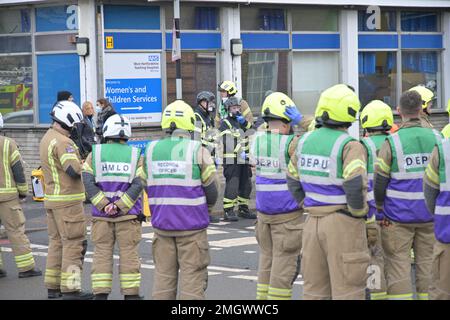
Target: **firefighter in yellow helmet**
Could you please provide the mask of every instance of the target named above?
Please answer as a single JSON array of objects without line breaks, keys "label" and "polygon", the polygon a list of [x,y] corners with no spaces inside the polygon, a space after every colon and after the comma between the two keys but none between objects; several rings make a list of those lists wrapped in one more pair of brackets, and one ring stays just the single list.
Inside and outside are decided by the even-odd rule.
[{"label": "firefighter in yellow helmet", "polygon": [[[413,300],[415,291],[417,300],[428,300],[433,247],[435,241],[433,229],[433,217],[426,207],[422,185],[425,168],[429,161],[434,145],[441,140],[440,133],[426,126],[420,118],[422,111],[423,99],[417,91],[409,90],[402,94],[397,110],[402,118],[402,124],[397,132],[387,136],[378,153],[374,175],[374,193],[375,203],[378,210],[383,210],[384,218],[381,228],[382,242],[385,255],[385,264],[388,300]],[[413,248],[416,263],[415,282],[415,290],[412,286],[413,282],[411,278],[411,248]]]},{"label": "firefighter in yellow helmet", "polygon": [[370,258],[367,241],[365,217],[368,211],[367,198],[367,156],[363,145],[348,134],[347,130],[355,120],[360,108],[360,102],[354,91],[346,84],[339,84],[325,90],[321,95],[318,104],[320,110],[321,127],[302,136],[291,156],[287,177],[289,189],[293,195],[303,195],[303,207],[309,215],[304,224],[303,232],[301,269],[304,281],[303,299],[365,299],[366,273]]},{"label": "firefighter in yellow helmet", "polygon": [[[16,265],[19,271],[19,278],[25,278],[43,275],[41,271],[35,267],[35,263],[30,246],[30,242],[28,238],[25,234],[25,217],[21,206],[19,200],[26,198],[28,191],[28,185],[25,177],[23,163],[18,147],[14,140],[4,136],[0,136],[0,161],[2,164],[0,167],[0,225],[4,226],[14,254]],[[2,255],[0,249],[0,278],[5,277],[7,272],[3,270]],[[3,118],[0,112],[0,131],[3,127]]]},{"label": "firefighter in yellow helmet", "polygon": [[422,102],[422,111],[420,114],[420,119],[423,127],[428,128],[433,128],[433,126],[430,121],[429,118],[434,99],[434,95],[433,91],[424,86],[420,85],[418,85],[408,90],[411,91],[416,91],[421,96]]},{"label": "firefighter in yellow helmet", "polygon": [[204,299],[208,276],[207,267],[210,262],[207,234],[206,230],[209,223],[209,210],[216,202],[218,195],[218,185],[215,165],[210,153],[199,141],[192,139],[195,126],[195,116],[191,107],[182,100],[177,100],[167,106],[163,112],[161,126],[167,132],[167,136],[161,139],[150,142],[146,147],[144,162],[144,177],[147,181],[146,189],[152,214],[151,222],[155,231],[152,247],[155,267],[152,297],[159,300],[173,300],[177,298],[177,287],[179,291],[179,299]]},{"label": "firefighter in yellow helmet", "polygon": [[[236,86],[234,82],[226,80],[222,82],[218,85],[219,95],[220,93],[220,99],[218,99],[218,107],[216,111],[215,123],[215,127],[219,128],[223,119],[227,117],[228,112],[224,104],[227,99],[231,97],[235,97],[238,91]],[[241,108],[241,113],[243,117],[247,120],[248,129],[253,125],[254,121],[253,115],[251,111],[250,107],[246,101],[242,98],[238,98]]]},{"label": "firefighter in yellow helmet", "polygon": [[[445,138],[449,138],[450,136],[450,123],[448,124],[443,128],[441,132],[444,137]],[[447,111],[449,114],[450,117],[450,98],[448,101],[447,107]]]},{"label": "firefighter in yellow helmet", "polygon": [[393,124],[393,114],[390,106],[379,100],[374,100],[365,106],[360,116],[361,125],[365,133],[361,141],[366,148],[368,161],[367,160],[368,182],[368,199],[369,210],[366,221],[367,232],[369,248],[371,256],[371,264],[375,281],[369,282],[370,296],[371,300],[383,300],[387,299],[386,290],[386,282],[384,272],[384,261],[379,222],[383,220],[383,212],[376,209],[373,192],[373,173],[378,151],[385,140]]},{"label": "firefighter in yellow helmet", "polygon": [[301,123],[302,116],[292,100],[282,92],[274,92],[265,99],[261,110],[261,114],[267,124],[267,129],[258,132],[252,142],[251,155],[256,167],[256,205],[257,213],[256,236],[260,249],[258,272],[257,299],[282,300],[289,300],[292,296],[292,285],[298,275],[299,269],[303,215],[301,204],[303,197],[289,193],[286,178],[287,167],[290,159],[287,155],[290,148],[295,149],[298,138],[292,133],[292,126]]}]

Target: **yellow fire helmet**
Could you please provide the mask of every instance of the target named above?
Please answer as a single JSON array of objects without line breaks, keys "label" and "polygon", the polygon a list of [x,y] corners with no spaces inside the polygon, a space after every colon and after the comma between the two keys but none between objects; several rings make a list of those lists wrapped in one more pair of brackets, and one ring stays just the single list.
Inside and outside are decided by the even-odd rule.
[{"label": "yellow fire helmet", "polygon": [[227,92],[229,94],[227,95],[232,95],[236,94],[238,90],[237,89],[236,85],[231,81],[226,80],[219,84],[219,90],[223,90]]},{"label": "yellow fire helmet", "polygon": [[378,100],[374,100],[367,104],[361,113],[360,118],[362,128],[366,129],[379,130],[383,130],[385,131],[390,130],[393,124],[393,114],[391,108],[387,104],[382,101]]},{"label": "yellow fire helmet", "polygon": [[434,92],[424,86],[420,85],[419,85],[407,90],[410,91],[415,91],[419,93],[422,99],[422,109],[428,108],[427,107],[428,103],[433,100],[434,96]]},{"label": "yellow fire helmet", "polygon": [[335,125],[349,125],[356,120],[356,116],[359,110],[361,105],[358,97],[354,91],[344,84],[338,84],[326,89],[320,96],[316,112],[316,117],[320,117],[324,124]]},{"label": "yellow fire helmet", "polygon": [[296,107],[295,103],[285,94],[281,92],[273,92],[266,97],[264,101],[262,106],[261,113],[264,119],[274,119],[291,121],[291,119],[284,114],[286,107],[291,106]]},{"label": "yellow fire helmet", "polygon": [[182,100],[176,100],[167,106],[164,111],[162,115],[162,119],[161,123],[162,129],[176,129],[174,128],[190,131],[194,131],[195,115],[193,109],[187,103]]}]

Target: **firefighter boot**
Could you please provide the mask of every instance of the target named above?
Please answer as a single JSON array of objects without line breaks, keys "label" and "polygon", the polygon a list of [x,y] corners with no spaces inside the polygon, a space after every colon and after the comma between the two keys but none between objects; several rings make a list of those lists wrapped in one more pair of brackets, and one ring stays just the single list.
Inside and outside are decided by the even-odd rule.
[{"label": "firefighter boot", "polygon": [[218,223],[220,222],[220,218],[216,216],[210,215],[209,214],[209,219],[210,223]]},{"label": "firefighter boot", "polygon": [[242,218],[249,219],[255,219],[257,218],[256,214],[253,213],[249,211],[249,209],[247,205],[240,205],[239,207],[238,216]]},{"label": "firefighter boot", "polygon": [[42,275],[42,271],[37,268],[33,268],[33,269],[23,272],[19,272],[18,277],[21,278],[27,278],[31,277],[40,276]]},{"label": "firefighter boot", "polygon": [[63,293],[63,300],[92,300],[94,296],[92,293],[79,291],[77,292],[75,292]]},{"label": "firefighter boot", "polygon": [[143,300],[143,297],[138,295],[125,295],[124,298],[124,300]]},{"label": "firefighter boot", "polygon": [[61,289],[48,289],[48,299],[53,299],[60,298],[62,295],[61,291],[59,290]]},{"label": "firefighter boot", "polygon": [[5,270],[1,269],[0,270],[0,278],[6,277],[7,276],[7,272]]},{"label": "firefighter boot", "polygon": [[107,300],[108,298],[108,294],[106,293],[101,293],[99,294],[95,294],[93,300]]},{"label": "firefighter boot", "polygon": [[235,213],[233,208],[226,208],[224,212],[224,221],[238,221],[238,218]]}]

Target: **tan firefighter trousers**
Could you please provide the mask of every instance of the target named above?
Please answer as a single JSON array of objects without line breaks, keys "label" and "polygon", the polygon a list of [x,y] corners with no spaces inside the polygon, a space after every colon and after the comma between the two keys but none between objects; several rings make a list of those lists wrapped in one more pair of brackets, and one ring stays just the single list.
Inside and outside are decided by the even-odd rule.
[{"label": "tan firefighter trousers", "polygon": [[92,281],[92,286],[94,294],[104,293],[109,294],[112,288],[113,270],[113,260],[114,246],[117,241],[120,256],[119,265],[119,275],[122,295],[139,295],[139,291],[141,279],[139,251],[139,245],[141,238],[141,225],[139,221],[135,219],[116,222],[92,219],[91,238],[94,245],[94,253],[91,277]]},{"label": "tan firefighter trousers", "polygon": [[48,289],[56,289],[60,288],[62,292],[75,292],[81,290],[81,278],[83,255],[85,248],[86,236],[86,218],[84,212],[83,204],[80,200],[80,203],[67,207],[59,209],[47,209],[47,215],[49,242],[45,276],[45,284]]},{"label": "tan firefighter trousers", "polygon": [[152,295],[153,299],[162,300],[175,300],[177,296],[177,287],[179,284],[179,300],[198,300],[205,299],[205,293],[207,286],[208,274],[207,267],[210,262],[209,248],[206,229],[192,235],[175,237],[163,236],[155,232],[154,238],[152,243],[154,264],[155,264],[154,280]]},{"label": "tan firefighter trousers", "polygon": [[365,220],[351,217],[341,213],[335,213],[324,216],[308,216],[304,225],[302,245],[302,259],[301,268],[304,281],[303,299],[308,300],[328,299],[339,300],[364,300],[368,276],[367,272],[369,265],[370,258],[367,241]]},{"label": "tan firefighter trousers", "polygon": [[[3,202],[0,202],[0,224],[4,226],[6,231],[7,236],[10,242],[15,259],[16,265],[20,273],[33,269],[35,265],[35,263],[30,246],[29,240],[25,234],[25,217],[18,199]],[[2,268],[1,257],[0,258],[0,269]]]}]

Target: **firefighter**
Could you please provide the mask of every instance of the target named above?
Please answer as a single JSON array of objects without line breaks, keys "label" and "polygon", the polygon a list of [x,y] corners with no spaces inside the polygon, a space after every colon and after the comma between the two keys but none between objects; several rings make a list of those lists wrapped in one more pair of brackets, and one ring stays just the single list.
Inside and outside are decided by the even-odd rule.
[{"label": "firefighter", "polygon": [[[216,143],[217,139],[216,130],[214,130],[215,97],[213,93],[206,91],[202,91],[198,93],[196,100],[197,105],[194,109],[195,119],[196,119],[195,132],[200,135],[200,139],[203,146],[209,150],[217,166],[218,162],[216,158],[216,150],[217,146]],[[216,223],[221,222],[219,218],[213,215],[210,215],[210,223]]]},{"label": "firefighter", "polygon": [[[219,129],[222,120],[228,116],[228,112],[225,106],[225,101],[231,97],[235,97],[238,91],[236,85],[231,81],[226,80],[226,81],[221,82],[218,86],[220,97],[218,108],[215,119],[215,127]],[[249,106],[247,102],[243,99],[239,99],[241,107],[241,112],[247,121],[248,129],[253,125],[254,120],[253,115]]]},{"label": "firefighter", "polygon": [[223,203],[224,211],[224,221],[237,221],[238,219],[234,210],[236,203],[239,209],[238,216],[248,219],[256,219],[256,215],[248,210],[249,200],[252,188],[251,181],[252,172],[248,161],[249,143],[249,133],[254,132],[251,127],[246,119],[240,112],[241,108],[239,99],[235,97],[230,97],[225,103],[225,107],[228,113],[227,117],[223,119],[219,130],[223,145],[223,173],[226,180]]},{"label": "firefighter", "polygon": [[383,247],[385,255],[385,268],[388,299],[393,300],[413,300],[413,291],[411,279],[411,265],[410,248],[414,249],[416,269],[415,276],[416,294],[417,300],[427,300],[430,280],[432,252],[435,241],[433,230],[433,218],[425,204],[422,185],[424,172],[434,146],[440,139],[440,133],[429,128],[421,120],[422,104],[422,98],[416,91],[411,90],[401,94],[400,105],[397,109],[402,118],[402,123],[396,133],[389,135],[379,151],[374,174],[374,196],[377,209],[384,212],[384,219],[381,230]]},{"label": "firefighter", "polygon": [[349,135],[346,131],[356,119],[361,103],[353,90],[344,84],[339,84],[325,90],[321,95],[318,104],[321,127],[307,133],[301,137],[295,149],[290,155],[291,159],[288,168],[288,187],[292,194],[304,198],[303,206],[308,215],[303,227],[301,268],[304,281],[303,297],[307,300],[314,299],[365,299],[366,273],[370,259],[367,242],[365,217],[368,210],[366,199],[367,187],[367,172],[366,153],[363,146]]},{"label": "firefighter", "polygon": [[393,125],[393,114],[390,106],[379,100],[374,100],[365,106],[360,117],[361,125],[364,130],[363,138],[361,140],[367,151],[368,191],[368,202],[369,210],[366,221],[367,232],[369,248],[371,256],[371,264],[374,274],[374,281],[371,285],[370,290],[370,300],[387,300],[386,285],[386,281],[384,273],[384,255],[381,240],[381,233],[379,224],[384,218],[382,211],[377,211],[373,195],[373,174],[378,152],[387,137]]},{"label": "firefighter", "polygon": [[[37,276],[41,276],[42,272],[35,267],[35,263],[30,246],[29,240],[25,234],[25,217],[19,201],[27,198],[28,188],[24,172],[23,162],[17,145],[14,140],[4,136],[0,136],[0,159],[2,164],[0,167],[0,225],[4,226],[14,254],[16,265],[19,271],[18,278],[25,278]],[[7,276],[5,269],[3,270],[1,249],[0,252],[0,278]],[[0,112],[0,131],[3,127],[3,118]]]},{"label": "firefighter", "polygon": [[208,211],[215,203],[218,197],[216,168],[209,152],[199,141],[192,139],[195,126],[195,116],[191,107],[182,100],[177,100],[167,106],[163,112],[161,126],[167,132],[167,136],[160,140],[153,141],[148,144],[145,152],[144,167],[144,176],[147,182],[146,189],[152,214],[151,220],[154,231],[154,238],[152,244],[153,256],[155,267],[152,297],[159,300],[173,300],[177,298],[177,286],[179,291],[179,299],[205,299],[208,275],[207,267],[210,263],[210,259],[206,228],[209,223]]},{"label": "firefighter", "polygon": [[433,91],[424,86],[420,85],[418,85],[408,90],[411,91],[416,91],[421,97],[421,102],[422,108],[420,113],[419,118],[421,121],[422,127],[427,128],[433,128],[433,126],[430,121],[429,118],[434,99],[435,99]]},{"label": "firefighter", "polygon": [[438,143],[433,150],[430,161],[425,172],[423,185],[425,201],[429,211],[434,214],[434,230],[436,241],[434,245],[431,272],[431,284],[429,290],[429,296],[430,300],[450,300],[450,214],[450,196],[450,139],[444,139],[442,143]]},{"label": "firefighter", "polygon": [[83,118],[81,110],[75,103],[68,101],[61,101],[55,104],[50,114],[53,121],[51,126],[43,137],[40,143],[40,158],[43,171],[45,191],[44,205],[47,212],[47,219],[49,239],[49,244],[45,275],[45,282],[49,298],[56,298],[63,295],[63,299],[72,300],[79,300],[92,299],[93,294],[81,291],[81,275],[83,258],[87,247],[86,234],[86,218],[84,213],[83,202],[85,198],[85,190],[81,179],[82,167],[79,153],[75,144],[69,137],[74,124],[80,122]]},{"label": "firefighter", "polygon": [[257,133],[252,143],[251,154],[256,167],[256,205],[257,213],[256,236],[260,250],[258,270],[257,299],[264,300],[289,300],[292,296],[292,286],[299,273],[303,213],[301,209],[302,197],[296,198],[289,192],[286,179],[286,172],[289,161],[288,150],[295,147],[297,139],[292,132],[292,126],[300,123],[302,116],[292,100],[282,92],[273,92],[265,99],[262,107],[261,114],[268,128]]},{"label": "firefighter", "polygon": [[125,296],[125,300],[140,299],[139,293],[141,277],[140,271],[139,246],[141,235],[142,202],[140,198],[144,185],[142,177],[142,159],[140,159],[140,149],[129,146],[125,143],[131,138],[131,123],[126,117],[116,114],[107,119],[103,128],[103,136],[106,144],[94,145],[92,152],[87,158],[83,166],[83,180],[87,194],[92,204],[92,217],[91,238],[94,245],[94,252],[91,276],[93,292],[96,300],[106,300],[112,289],[113,267],[113,252],[116,241],[119,249],[120,261],[119,269],[120,277],[121,293]]}]

